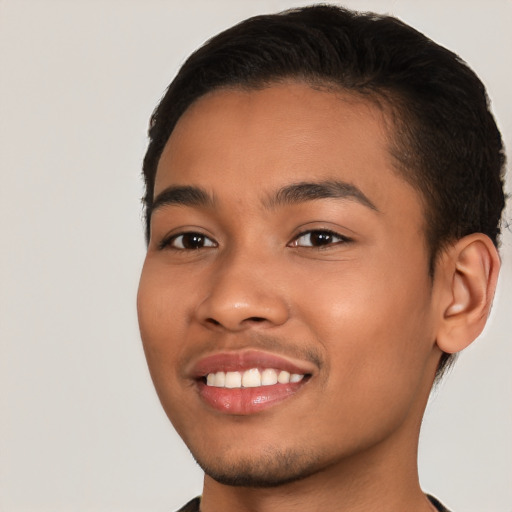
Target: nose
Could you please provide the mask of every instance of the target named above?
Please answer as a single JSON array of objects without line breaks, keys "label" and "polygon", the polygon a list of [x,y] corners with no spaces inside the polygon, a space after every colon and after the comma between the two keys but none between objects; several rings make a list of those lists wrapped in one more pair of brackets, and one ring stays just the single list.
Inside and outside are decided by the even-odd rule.
[{"label": "nose", "polygon": [[199,305],[196,311],[197,317],[201,323],[209,328],[219,328],[234,332],[252,328],[267,328],[282,325],[289,319],[289,308],[284,296],[283,286],[277,283],[283,281],[279,277],[280,270],[269,264],[247,255],[233,258],[228,258],[213,269],[208,284],[206,296]]}]

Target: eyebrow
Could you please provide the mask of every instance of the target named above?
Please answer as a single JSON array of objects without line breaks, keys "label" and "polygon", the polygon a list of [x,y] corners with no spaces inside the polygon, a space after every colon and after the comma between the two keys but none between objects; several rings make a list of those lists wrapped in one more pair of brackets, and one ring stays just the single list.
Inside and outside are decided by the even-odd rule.
[{"label": "eyebrow", "polygon": [[212,207],[215,202],[213,196],[212,196],[202,188],[195,186],[170,186],[158,194],[155,198],[150,209],[150,213],[164,206],[171,205],[205,207]]},{"label": "eyebrow", "polygon": [[[354,200],[378,213],[378,209],[358,187],[346,182],[335,180],[327,180],[318,182],[302,182],[291,184],[281,188],[274,194],[264,201],[264,206],[271,209],[286,205],[290,205],[315,200],[333,198]],[[214,197],[198,186],[170,186],[157,195],[150,208],[150,215],[156,210],[165,206],[170,205],[197,207],[212,207],[216,204]]]},{"label": "eyebrow", "polygon": [[265,205],[270,208],[274,208],[283,205],[289,205],[314,200],[330,198],[345,199],[354,200],[367,207],[377,212],[380,212],[373,202],[356,186],[346,182],[335,180],[328,180],[317,182],[301,182],[285,186],[277,191],[276,193],[265,201]]}]

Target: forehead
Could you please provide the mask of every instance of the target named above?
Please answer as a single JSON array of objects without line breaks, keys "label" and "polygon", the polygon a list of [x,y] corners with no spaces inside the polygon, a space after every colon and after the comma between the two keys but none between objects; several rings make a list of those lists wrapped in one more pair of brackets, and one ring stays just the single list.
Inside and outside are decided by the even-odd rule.
[{"label": "forehead", "polygon": [[415,205],[419,203],[417,193],[397,172],[389,148],[389,123],[383,110],[375,103],[355,94],[315,88],[299,83],[287,83],[256,90],[224,89],[214,91],[200,98],[186,111],[177,124],[162,154],[157,171],[154,196],[171,185],[199,185],[217,197],[238,198],[241,203],[248,204],[256,194],[260,197],[290,183],[332,180],[340,180],[358,187],[383,211],[398,200]]}]

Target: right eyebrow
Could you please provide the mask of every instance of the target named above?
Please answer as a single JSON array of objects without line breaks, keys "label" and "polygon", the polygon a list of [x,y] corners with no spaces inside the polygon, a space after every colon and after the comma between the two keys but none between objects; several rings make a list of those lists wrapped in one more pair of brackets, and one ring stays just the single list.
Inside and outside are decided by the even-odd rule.
[{"label": "right eyebrow", "polygon": [[285,204],[296,204],[313,200],[333,198],[338,199],[349,199],[354,200],[366,207],[377,212],[380,212],[375,205],[359,188],[352,184],[337,180],[327,180],[318,182],[301,182],[288,185],[278,190],[275,194],[265,201],[266,205],[271,208]]},{"label": "right eyebrow", "polygon": [[149,216],[156,210],[168,205],[194,206],[199,207],[212,207],[215,203],[214,198],[203,189],[195,186],[170,186],[157,195],[150,207]]}]

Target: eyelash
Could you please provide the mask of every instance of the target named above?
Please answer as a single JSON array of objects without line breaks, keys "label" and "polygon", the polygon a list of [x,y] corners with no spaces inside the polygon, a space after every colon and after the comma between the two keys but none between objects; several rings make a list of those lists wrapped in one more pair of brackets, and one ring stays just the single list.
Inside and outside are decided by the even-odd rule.
[{"label": "eyelash", "polygon": [[[205,248],[216,247],[218,244],[209,237],[199,232],[183,232],[185,233],[180,233],[164,238],[159,244],[159,250],[168,249],[178,251],[193,251]],[[181,238],[182,238],[182,246],[183,244],[184,237],[194,237],[198,238],[212,242],[212,245],[208,245],[200,247],[190,248],[184,247],[177,247],[172,244]]]},{"label": "eyelash", "polygon": [[[304,247],[320,249],[326,249],[331,246],[344,244],[352,242],[352,239],[349,238],[334,231],[326,229],[311,229],[298,234],[288,245],[295,247]],[[321,243],[318,245],[298,245],[298,241],[303,238],[309,237],[310,242],[313,235],[338,239],[338,240],[334,242],[327,240],[327,243]]]},{"label": "eyelash", "polygon": [[[336,232],[326,229],[314,229],[305,231],[300,233],[287,245],[291,247],[296,247],[315,248],[321,250],[336,245],[346,244],[352,242],[353,240]],[[169,249],[176,251],[196,251],[201,249],[218,247],[217,243],[209,237],[199,232],[184,232],[167,237],[162,240],[158,246],[160,250]],[[201,240],[202,243],[209,240],[210,244],[199,247],[187,248],[183,243],[186,237],[194,237]],[[317,245],[299,245],[297,241],[308,236],[311,243],[313,234],[319,237],[324,237],[326,243],[321,243]],[[181,243],[182,247],[177,247],[172,244],[181,238]],[[333,238],[338,240],[334,242],[329,240]]]}]

